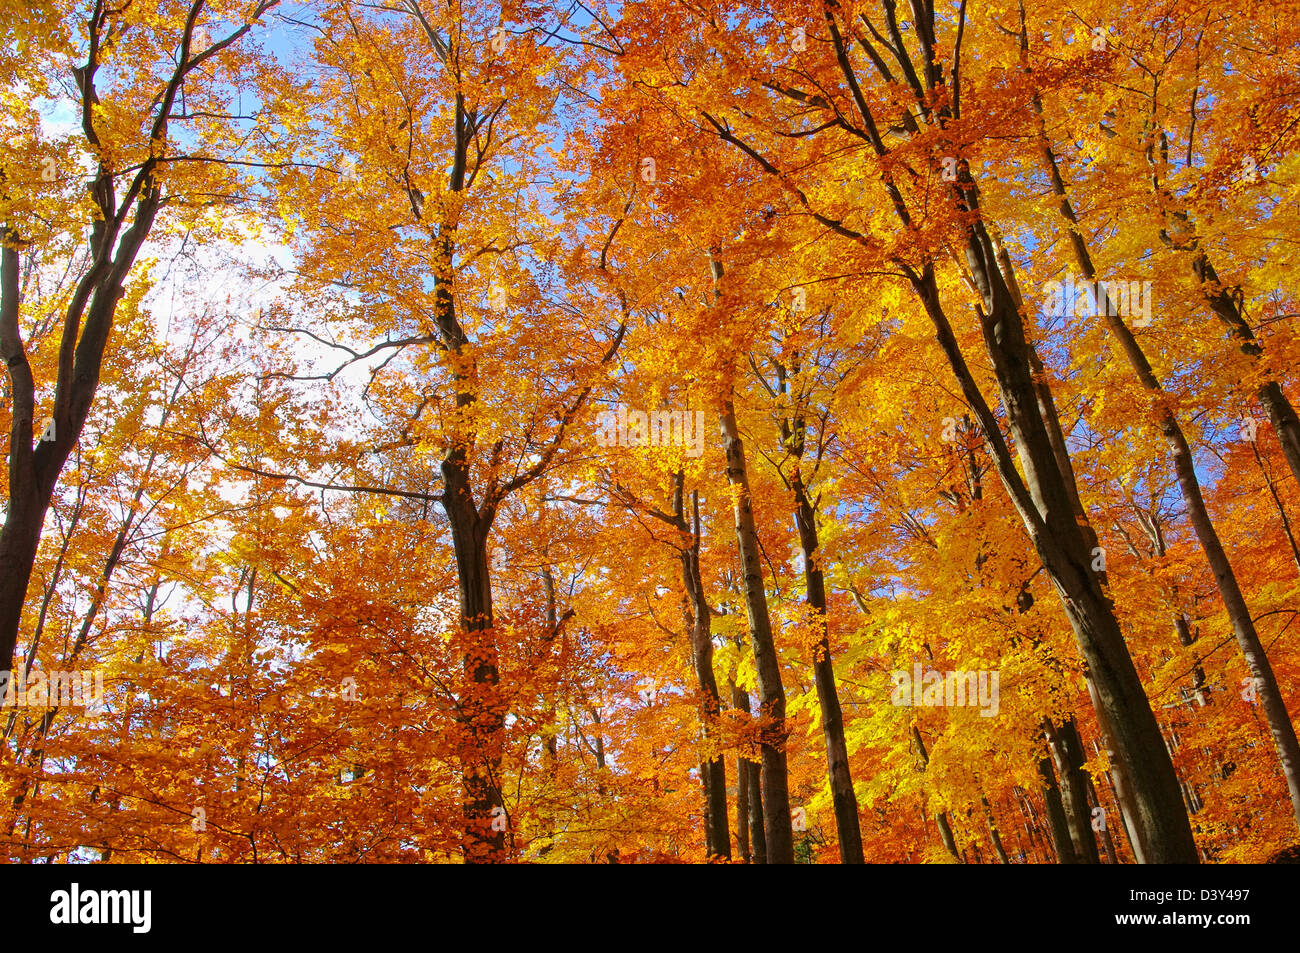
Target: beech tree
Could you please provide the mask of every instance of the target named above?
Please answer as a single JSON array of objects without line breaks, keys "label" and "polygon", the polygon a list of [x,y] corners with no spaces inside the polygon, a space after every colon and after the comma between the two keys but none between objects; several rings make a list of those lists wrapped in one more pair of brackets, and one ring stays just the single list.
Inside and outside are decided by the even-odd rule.
[{"label": "beech tree", "polygon": [[886,0],[455,6],[422,1],[131,5],[45,0],[1,13],[0,338],[8,368],[0,403],[9,477],[0,558],[0,622],[11,660],[0,709],[0,841],[15,862],[342,863],[1254,863],[1285,855],[1300,826],[1300,753],[1296,747],[1300,492],[1294,400],[1298,22],[1286,9],[1000,0],[989,6]]},{"label": "beech tree", "polygon": [[[164,4],[157,12],[115,8],[97,0],[91,3],[44,3],[15,24],[19,57],[36,64],[40,76],[9,75],[38,97],[65,83],[78,114],[79,133],[55,140],[41,134],[38,115],[31,105],[12,118],[26,128],[6,130],[21,138],[7,150],[4,171],[4,235],[0,263],[0,344],[7,367],[10,396],[7,507],[0,539],[0,658],[7,673],[19,635],[24,603],[45,520],[59,476],[81,433],[96,392],[117,312],[141,250],[160,218],[178,225],[195,220],[205,238],[218,236],[217,222],[203,222],[204,208],[219,205],[228,163],[240,161],[238,143],[231,149],[228,122],[238,120],[237,93],[248,59],[246,37],[279,0],[257,0],[213,15],[203,0]],[[56,329],[41,327],[39,316],[23,314],[22,250],[69,259],[77,279],[58,306],[63,319]],[[31,360],[33,326],[57,348],[58,360],[41,378]],[[88,256],[77,261],[77,238],[87,232]],[[91,177],[84,180],[83,156]]]}]

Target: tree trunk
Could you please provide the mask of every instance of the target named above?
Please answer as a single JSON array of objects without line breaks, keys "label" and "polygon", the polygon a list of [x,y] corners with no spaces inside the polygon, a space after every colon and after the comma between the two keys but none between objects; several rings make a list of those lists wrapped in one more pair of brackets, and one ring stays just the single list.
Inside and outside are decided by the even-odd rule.
[{"label": "tree trunk", "polygon": [[1056,726],[1050,718],[1044,718],[1043,729],[1059,782],[1061,798],[1076,863],[1095,864],[1100,862],[1096,842],[1092,832],[1090,812],[1087,801],[1087,777],[1083,769],[1085,758],[1073,717]]},{"label": "tree trunk", "polygon": [[[0,251],[0,356],[6,363],[12,403],[8,461],[8,497],[4,524],[0,531],[0,668],[7,679],[20,630],[22,611],[54,483],[51,472],[56,476],[74,441],[59,440],[56,421],[55,442],[67,445],[58,453],[53,442],[43,439],[33,448],[35,401],[34,377],[21,338],[19,324],[20,287],[18,250],[7,243]],[[18,242],[17,234],[6,228],[2,234],[6,243]]]},{"label": "tree trunk", "polygon": [[[726,459],[728,482],[736,489],[734,509],[735,527],[742,567],[746,607],[754,656],[760,706],[763,812],[767,859],[768,863],[794,863],[793,834],[789,795],[786,751],[786,703],[764,586],[758,537],[753,511],[743,444],[738,432],[733,402],[729,390],[720,415],[720,426]],[[722,276],[722,264],[715,257],[711,263],[716,291]]]},{"label": "tree trunk", "polygon": [[[901,265],[935,327],[937,339],[988,442],[1001,479],[1062,602],[1088,673],[1097,686],[1096,701],[1109,717],[1116,753],[1132,774],[1134,804],[1140,824],[1150,833],[1151,861],[1197,863],[1197,851],[1173,766],[1103,584],[1091,567],[1094,555],[1073,509],[1066,485],[1068,458],[1058,463],[1038,399],[1032,357],[1020,314],[1000,270],[983,219],[976,184],[963,164],[949,190],[953,206],[965,222],[964,254],[980,300],[975,310],[1025,477],[1018,473],[1000,428],[966,362],[941,303],[931,258],[918,271],[905,263]],[[866,126],[864,135],[880,158],[890,156],[855,77],[832,10],[826,7],[825,16],[836,56]],[[902,192],[887,173],[884,186],[902,227],[915,227]],[[823,221],[838,232],[874,249],[875,241],[838,223]],[[927,87],[934,93],[944,74],[929,62],[924,65]],[[941,129],[952,114],[944,104],[934,113]],[[928,23],[929,36],[933,36],[934,11],[917,8]],[[725,141],[739,142],[729,129],[712,123]],[[908,116],[913,137],[918,125]],[[908,60],[906,49],[897,54]]]},{"label": "tree trunk", "polygon": [[[954,835],[946,811],[939,811],[936,816],[936,823],[941,840],[945,847],[958,863],[965,863],[964,859],[957,848]],[[913,742],[922,761],[923,769],[928,767],[928,751],[917,726],[914,722],[911,728]]]},{"label": "tree trunk", "polygon": [[1099,793],[1091,777],[1089,777],[1087,783],[1087,790],[1091,809],[1101,808],[1100,821],[1100,837],[1108,863],[1113,865],[1119,863],[1109,822],[1100,801]]},{"label": "tree trunk", "polygon": [[[700,717],[706,745],[716,740],[721,708],[721,701],[713,666],[713,645],[711,627],[711,610],[705,595],[700,566],[700,529],[698,492],[692,492],[692,517],[689,523],[685,512],[683,474],[679,471],[675,476],[674,503],[678,529],[687,535],[690,543],[679,548],[682,578],[691,606],[690,628],[693,664],[700,692]],[[731,858],[728,827],[725,760],[720,752],[700,765],[706,806],[706,849],[710,857]]]},{"label": "tree trunk", "polygon": [[998,268],[985,266],[995,259],[986,234],[977,222],[972,227],[968,261],[985,301],[980,310],[980,323],[1025,474],[1023,482],[1010,457],[998,424],[970,372],[940,302],[932,265],[912,276],[913,284],[935,326],[938,339],[985,434],[1001,478],[1060,597],[1088,671],[1097,688],[1096,699],[1114,728],[1116,753],[1132,773],[1134,805],[1143,826],[1151,832],[1153,862],[1195,863],[1197,855],[1174,769],[1116,619],[1112,604],[1091,568],[1094,557],[1079,523],[1039,409],[1021,318]]},{"label": "tree trunk", "polygon": [[[827,762],[827,772],[835,815],[841,863],[864,864],[857,799],[852,783],[842,711],[836,687],[829,635],[825,582],[820,560],[816,505],[804,480],[803,469],[807,443],[807,392],[801,390],[792,397],[793,410],[789,416],[781,416],[779,425],[782,447],[794,463],[786,483],[794,498],[794,514],[801,548],[807,602],[813,611],[814,624],[820,626],[820,634],[813,651],[814,682],[818,698]],[[779,395],[790,394],[789,373],[782,362],[773,358]],[[797,378],[801,368],[800,353],[795,351],[790,366]],[[819,452],[812,469],[814,474],[821,458]]]},{"label": "tree trunk", "polygon": [[[1289,792],[1294,819],[1300,827],[1300,745],[1266,653],[1254,625],[1234,571],[1205,505],[1191,449],[1169,403],[1164,398],[1164,391],[1136,337],[1122,319],[1115,304],[1103,292],[1096,302],[1097,309],[1118,341],[1140,383],[1153,396],[1157,422],[1173,457],[1175,472],[1192,526],[1213,574],[1241,652],[1249,670],[1274,741],[1281,770]],[[1055,155],[1044,134],[1040,144],[1059,200],[1059,210],[1067,222],[1077,264],[1087,281],[1096,282],[1096,270],[1058,170]],[[1241,315],[1235,303],[1221,287],[1214,293],[1202,287],[1214,310],[1241,338],[1243,353],[1261,353]],[[1288,427],[1296,422],[1295,414],[1274,382],[1265,386],[1274,396],[1275,404],[1269,415],[1280,414],[1275,424],[1284,443]],[[1218,278],[1202,252],[1194,266],[1199,277],[1217,287]],[[1300,467],[1295,474],[1300,481]]]},{"label": "tree trunk", "polygon": [[498,689],[498,655],[495,637],[489,565],[488,535],[491,521],[478,513],[470,493],[468,466],[462,449],[453,450],[443,462],[444,490],[443,505],[450,522],[458,572],[463,671],[465,676],[459,708],[460,754],[465,824],[464,848],[466,863],[493,863],[505,860],[507,823],[500,783],[505,707]]},{"label": "tree trunk", "polygon": [[[737,851],[743,864],[752,862],[749,831],[749,770],[750,762],[738,753],[736,767],[737,789],[736,814],[736,837]],[[748,714],[749,710],[748,694],[739,689],[732,680],[729,686],[733,707]]]},{"label": "tree trunk", "polygon": [[1054,847],[1059,864],[1074,864],[1079,862],[1071,835],[1061,792],[1055,776],[1051,757],[1045,756],[1039,760],[1038,770],[1043,786],[1043,795]]},{"label": "tree trunk", "polygon": [[823,572],[818,562],[820,558],[816,515],[797,467],[791,478],[796,503],[796,517],[800,538],[808,603],[813,608],[815,621],[821,626],[820,638],[815,648],[814,677],[820,707],[830,786],[835,813],[841,862],[845,864],[864,864],[864,859],[857,800],[850,772],[842,711],[837,692],[827,627],[827,604]]},{"label": "tree trunk", "polygon": [[[556,638],[558,637],[561,623],[559,617],[554,576],[550,565],[542,565],[541,570],[546,611],[546,629],[545,644],[548,657],[554,652]],[[548,692],[546,698],[546,725],[547,731],[544,741],[544,770],[550,773],[556,769],[558,760],[558,747],[555,725],[557,718],[557,703],[553,692]]]},{"label": "tree trunk", "polygon": [[[738,755],[738,789],[742,792],[743,802],[738,798],[738,813],[743,819],[745,838],[741,841],[747,859],[754,864],[767,863],[766,844],[763,820],[763,808],[761,788],[761,765]],[[751,705],[748,693],[736,686],[733,681],[731,686],[733,705],[747,716],[751,714]],[[740,823],[738,819],[738,840]]]},{"label": "tree trunk", "polygon": [[981,803],[984,810],[990,834],[992,845],[1000,863],[1005,865],[1010,863],[1009,859],[1003,845],[994,814],[986,796],[981,795]]},{"label": "tree trunk", "polygon": [[[152,228],[162,200],[162,191],[154,176],[160,156],[148,159],[136,174],[131,196],[119,210],[113,197],[113,174],[102,164],[97,171],[93,195],[103,216],[92,226],[93,265],[77,282],[65,313],[54,396],[52,432],[42,434],[33,448],[35,383],[19,327],[20,283],[17,245],[21,236],[8,225],[0,227],[4,247],[0,251],[0,359],[4,360],[9,377],[12,405],[8,466],[9,492],[4,526],[0,530],[0,669],[9,673],[20,630],[22,611],[47,511],[62,468],[80,436],[97,391],[104,355],[128,276]],[[161,147],[166,141],[168,116],[175,100],[176,88],[164,94],[152,138]],[[83,96],[94,97],[93,72],[83,74]],[[132,203],[136,206],[130,227],[121,232]]]},{"label": "tree trunk", "polygon": [[936,817],[936,823],[943,845],[958,863],[965,863],[965,859],[957,848],[954,834],[947,813],[941,810]]},{"label": "tree trunk", "polygon": [[[1097,535],[1089,521],[1080,496],[1045,369],[1031,342],[1026,342],[1036,401],[1046,428],[1048,441],[1083,540],[1083,548],[1090,553],[1099,553]],[[1099,728],[1111,760],[1117,797],[1127,830],[1141,837],[1138,809],[1127,768],[1117,755],[1114,733],[1090,674],[1085,671],[1091,702],[1097,714]],[[1017,309],[1023,309],[1023,297],[1016,279],[1014,264],[995,230],[990,236],[999,271]],[[1104,566],[1095,572],[1097,582],[1104,589],[1107,584]]]},{"label": "tree trunk", "polygon": [[[550,564],[542,564],[541,571],[546,610],[544,643],[547,660],[555,653],[555,645],[563,622],[559,615],[554,574]],[[546,778],[554,778],[558,767],[558,745],[557,730],[558,708],[554,691],[548,690],[545,697],[545,733],[543,739],[542,769]],[[543,857],[553,851],[556,832],[555,813],[555,803],[553,799],[544,806],[543,826],[548,843],[538,852]],[[543,546],[543,556],[547,552]]]},{"label": "tree trunk", "polygon": [[[1191,259],[1191,268],[1198,280],[1203,298],[1215,314],[1229,329],[1237,343],[1240,351],[1258,364],[1262,359],[1263,349],[1241,312],[1239,300],[1221,281],[1206,252],[1201,250]],[[1277,380],[1267,380],[1258,387],[1256,394],[1274,428],[1278,440],[1294,478],[1300,484],[1300,419]]]},{"label": "tree trunk", "polygon": [[1141,864],[1147,863],[1145,846],[1141,836],[1141,830],[1135,822],[1136,810],[1132,806],[1131,790],[1127,786],[1127,776],[1117,769],[1117,764],[1113,759],[1113,753],[1106,733],[1102,730],[1100,743],[1094,741],[1094,748],[1098,751],[1104,746],[1111,764],[1111,769],[1103,774],[1104,779],[1109,783],[1114,799],[1119,808],[1121,823],[1125,838],[1134,857],[1134,863]]},{"label": "tree trunk", "polygon": [[736,532],[743,570],[745,598],[756,669],[760,706],[764,828],[769,863],[794,863],[793,834],[788,787],[785,714],[786,702],[770,620],[761,566],[758,539],[749,489],[743,444],[738,434],[733,403],[728,397],[721,413],[721,428],[726,455],[728,481],[739,490],[734,507]]},{"label": "tree trunk", "polygon": [[754,864],[767,864],[768,860],[764,822],[765,815],[761,779],[761,764],[751,761],[746,761],[746,779],[748,790],[749,812],[749,827],[752,843],[752,858]]}]

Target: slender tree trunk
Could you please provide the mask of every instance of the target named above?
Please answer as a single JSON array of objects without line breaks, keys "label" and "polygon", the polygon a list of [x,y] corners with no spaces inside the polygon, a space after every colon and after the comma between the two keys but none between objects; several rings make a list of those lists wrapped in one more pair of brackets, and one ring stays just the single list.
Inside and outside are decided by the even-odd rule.
[{"label": "slender tree trunk", "polygon": [[816,515],[797,467],[791,479],[796,501],[796,519],[800,537],[808,602],[821,629],[820,638],[815,648],[814,679],[819,701],[831,792],[835,812],[841,862],[845,864],[863,864],[864,859],[857,800],[851,777],[842,711],[836,688],[827,625],[827,604],[823,571],[819,564],[820,557]]},{"label": "slender tree trunk", "polygon": [[[1120,315],[1117,305],[1103,292],[1096,302],[1097,309],[1115,336],[1140,383],[1153,397],[1158,425],[1170,449],[1177,478],[1190,521],[1213,574],[1241,652],[1252,677],[1277,753],[1281,770],[1289,792],[1294,819],[1300,827],[1300,745],[1270,663],[1257,632],[1234,571],[1206,507],[1195,468],[1195,462],[1187,439],[1141,346]],[[1086,281],[1097,282],[1096,270],[1058,170],[1055,155],[1044,134],[1040,144],[1059,200],[1059,209],[1068,224],[1076,261]],[[1242,334],[1251,334],[1233,301],[1211,305],[1231,326],[1234,319]],[[1286,404],[1285,413],[1274,423],[1282,440],[1289,422],[1295,422],[1295,412]],[[1207,259],[1195,267],[1214,277],[1202,280],[1218,282]],[[1248,344],[1259,351],[1251,336],[1242,338],[1244,351]],[[1276,397],[1284,403],[1279,386],[1272,384]]]},{"label": "slender tree trunk", "polygon": [[1174,770],[1117,621],[1112,604],[1091,566],[1095,557],[1082,532],[1040,412],[1020,317],[998,268],[984,265],[995,260],[986,235],[977,223],[967,258],[986,302],[980,321],[1025,474],[1023,483],[1011,459],[997,423],[969,369],[941,305],[931,266],[913,278],[915,287],[935,325],[938,339],[988,440],[1000,476],[1061,599],[1089,673],[1097,688],[1095,699],[1109,717],[1117,754],[1133,775],[1134,807],[1144,827],[1151,831],[1153,862],[1196,863],[1196,850]]},{"label": "slender tree trunk", "polygon": [[986,817],[992,845],[1000,863],[1005,865],[1010,863],[1009,859],[1003,845],[995,817],[987,797],[982,795],[981,802]]},{"label": "slender tree trunk", "polygon": [[[547,658],[553,654],[562,623],[559,615],[554,575],[550,564],[544,564],[541,569],[546,614],[544,644]],[[558,708],[554,691],[548,690],[545,699],[546,721],[543,742],[542,769],[546,778],[553,778],[558,768],[558,747],[557,730]],[[545,805],[544,829],[549,842],[538,853],[543,856],[553,851],[556,830],[554,800]]]},{"label": "slender tree trunk", "polygon": [[764,828],[769,863],[793,863],[793,833],[789,800],[786,755],[785,695],[769,616],[742,442],[738,434],[733,403],[728,399],[724,404],[721,420],[729,483],[739,488],[734,508],[736,533],[743,569],[745,597],[756,668],[760,706]]},{"label": "slender tree trunk", "polygon": [[[947,813],[940,810],[936,815],[936,823],[941,840],[945,847],[958,863],[965,863],[964,859],[957,847],[952,829]],[[921,758],[923,769],[928,768],[928,752],[918,727],[915,723],[911,726],[912,740]]]},{"label": "slender tree trunk", "polygon": [[[737,790],[736,813],[736,838],[737,850],[743,863],[752,862],[749,831],[749,767],[751,763],[738,753],[736,766]],[[733,707],[749,715],[749,696],[731,681],[729,687]]]},{"label": "slender tree trunk", "polygon": [[956,846],[954,834],[947,813],[941,810],[936,816],[936,825],[938,829],[941,841],[946,849],[958,863],[965,863],[965,859]]},{"label": "slender tree trunk", "polygon": [[[721,411],[720,424],[726,459],[728,481],[736,490],[734,509],[736,534],[742,566],[745,598],[756,671],[760,706],[764,831],[768,863],[794,863],[793,834],[789,796],[786,751],[786,701],[765,592],[757,530],[753,512],[743,443],[738,432],[733,402],[728,392]],[[711,263],[716,287],[722,276],[722,263],[715,258]]]},{"label": "slender tree trunk", "polygon": [[[713,666],[713,648],[710,607],[705,596],[700,567],[700,529],[698,493],[692,493],[692,515],[689,522],[685,511],[683,475],[680,470],[675,479],[674,501],[678,526],[690,542],[679,550],[682,578],[691,606],[690,628],[693,664],[700,693],[701,721],[706,743],[715,742],[721,711],[721,701]],[[725,760],[719,751],[700,766],[706,806],[706,846],[709,856],[731,858],[728,826]]]},{"label": "slender tree trunk", "polygon": [[[766,841],[764,829],[760,763],[738,756],[738,787],[744,791],[745,825],[748,843],[753,842],[749,854],[751,862],[757,864],[767,863]],[[751,714],[751,705],[748,693],[733,684],[732,689],[733,705],[747,716]],[[741,810],[738,802],[738,812]]]},{"label": "slender tree trunk", "polygon": [[[1213,312],[1229,329],[1241,352],[1257,364],[1262,360],[1263,349],[1241,312],[1240,300],[1221,281],[1206,252],[1202,249],[1191,258],[1191,268],[1198,281],[1202,296]],[[1258,387],[1256,395],[1273,426],[1284,456],[1295,479],[1300,484],[1300,418],[1277,380],[1267,380]]]},{"label": "slender tree trunk", "polygon": [[1271,475],[1265,465],[1264,460],[1259,451],[1257,443],[1252,440],[1252,451],[1271,497],[1278,512],[1284,535],[1288,542],[1295,565],[1300,571],[1300,550],[1284,506]]},{"label": "slender tree trunk", "polygon": [[1053,764],[1051,756],[1045,756],[1039,759],[1038,770],[1043,787],[1043,795],[1053,843],[1059,864],[1071,864],[1080,863],[1075,851],[1061,792],[1053,770]]},{"label": "slender tree trunk", "polygon": [[[554,576],[550,565],[543,565],[541,571],[546,607],[546,630],[545,643],[548,656],[554,652],[555,645],[562,623],[559,617]],[[545,757],[545,770],[554,772],[558,763],[558,746],[555,728],[558,710],[554,692],[548,692],[546,699],[547,732],[544,743]]]},{"label": "slender tree trunk", "polygon": [[759,762],[746,761],[746,777],[749,795],[749,827],[752,843],[752,859],[755,864],[768,864],[767,844],[764,823],[765,813],[761,780],[761,766]]},{"label": "slender tree trunk", "polygon": [[1073,718],[1066,719],[1059,727],[1049,718],[1045,718],[1043,724],[1048,749],[1059,780],[1060,795],[1076,863],[1099,864],[1099,857],[1091,826],[1090,812],[1087,803],[1087,778],[1083,771],[1084,757]]},{"label": "slender tree trunk", "polygon": [[[1108,776],[1116,801],[1119,806],[1125,832],[1137,864],[1148,864],[1149,851],[1146,832],[1142,824],[1127,767],[1117,757],[1113,739],[1115,735],[1099,710],[1098,717],[1101,744],[1105,747],[1111,767]],[[1089,679],[1087,683],[1090,695],[1094,698],[1094,709],[1099,705],[1095,684]]]},{"label": "slender tree trunk", "polygon": [[1090,808],[1093,809],[1102,808],[1099,817],[1100,838],[1108,863],[1113,865],[1119,863],[1109,821],[1104,809],[1101,805],[1098,791],[1091,777],[1089,777],[1087,783],[1087,790]]},{"label": "slender tree trunk", "polygon": [[[932,259],[918,269],[902,266],[935,327],[937,339],[987,440],[999,475],[1062,602],[1089,675],[1097,687],[1096,700],[1108,714],[1118,758],[1124,761],[1132,775],[1134,807],[1150,836],[1152,862],[1197,862],[1197,851],[1172,764],[1104,586],[1091,567],[1094,556],[1070,502],[1065,473],[1069,461],[1058,462],[1035,388],[1033,362],[1020,313],[1000,271],[984,222],[976,185],[963,165],[949,188],[952,204],[965,221],[964,252],[980,300],[977,305],[978,320],[1025,477],[1016,469],[999,425],[968,366],[941,303]],[[834,52],[865,125],[864,135],[880,158],[890,155],[856,79],[833,9],[824,10]],[[902,192],[888,173],[883,184],[903,228],[915,227]],[[934,10],[916,8],[925,22],[921,36],[933,36]],[[836,231],[869,246],[874,244],[867,236],[833,222]],[[931,92],[944,74],[928,62],[923,66]],[[934,117],[940,129],[952,115],[948,106],[938,106]],[[733,132],[713,122],[724,141],[739,142]],[[910,130],[915,136],[918,126],[909,116]]]},{"label": "slender tree trunk", "polygon": [[[836,687],[829,635],[825,582],[820,560],[816,505],[804,480],[803,469],[807,443],[807,392],[801,391],[793,396],[793,414],[780,418],[780,434],[783,448],[795,464],[786,482],[794,498],[795,519],[801,548],[807,601],[813,612],[814,623],[820,627],[820,636],[813,650],[814,682],[818,698],[827,760],[827,772],[835,815],[841,863],[864,864],[857,798],[852,784],[842,710]],[[790,393],[789,375],[784,364],[774,359],[778,393],[785,395]],[[801,369],[800,356],[796,350],[791,367],[797,377]]]}]

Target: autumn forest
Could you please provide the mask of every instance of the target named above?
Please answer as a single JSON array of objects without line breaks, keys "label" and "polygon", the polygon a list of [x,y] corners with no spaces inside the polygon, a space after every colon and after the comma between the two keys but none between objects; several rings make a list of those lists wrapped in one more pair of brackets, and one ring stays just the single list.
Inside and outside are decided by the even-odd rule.
[{"label": "autumn forest", "polygon": [[10,863],[568,863],[1249,864],[1300,859],[1300,4],[1251,0],[482,0],[2,0],[0,21],[0,437],[6,461],[0,564],[0,852]]}]

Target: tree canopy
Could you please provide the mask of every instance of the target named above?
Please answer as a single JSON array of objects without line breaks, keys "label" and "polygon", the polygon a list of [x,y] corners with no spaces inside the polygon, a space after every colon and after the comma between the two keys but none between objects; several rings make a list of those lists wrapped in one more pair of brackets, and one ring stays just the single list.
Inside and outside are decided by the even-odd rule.
[{"label": "tree canopy", "polygon": [[0,828],[15,862],[405,862],[1060,863],[1263,862],[1300,841],[1300,417],[1300,241],[1300,5],[1197,1],[813,0],[470,5],[363,0],[31,0],[0,10],[0,431],[7,463],[0,549]]}]

